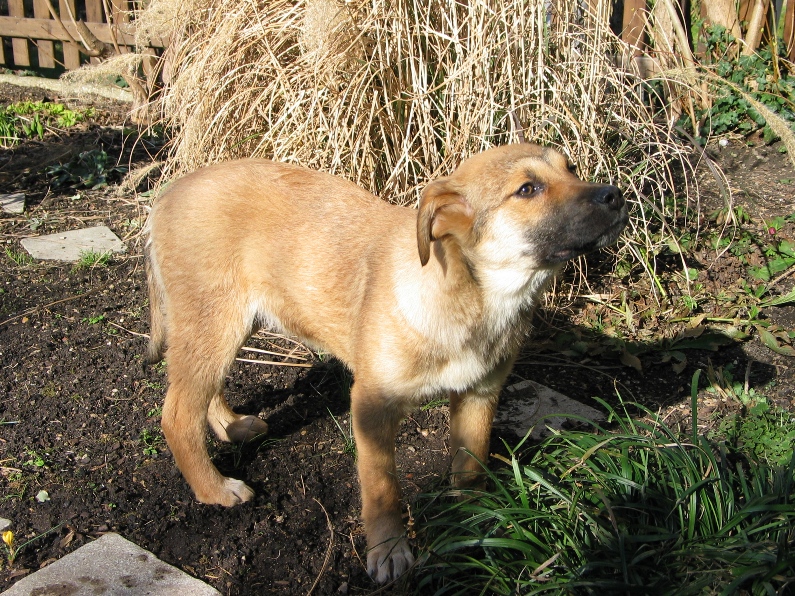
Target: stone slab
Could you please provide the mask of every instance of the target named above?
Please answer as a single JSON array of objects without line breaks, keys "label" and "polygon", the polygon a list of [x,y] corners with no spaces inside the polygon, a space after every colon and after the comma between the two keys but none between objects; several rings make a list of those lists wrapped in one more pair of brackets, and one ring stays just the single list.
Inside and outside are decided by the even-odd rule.
[{"label": "stone slab", "polygon": [[82,252],[93,251],[101,253],[106,252],[112,252],[117,253],[124,252],[126,248],[122,241],[106,226],[94,227],[23,239],[21,244],[33,258],[44,260],[56,260],[74,262],[79,260]]},{"label": "stone slab", "polygon": [[13,214],[21,214],[24,212],[26,195],[23,193],[14,193],[10,194],[0,194],[0,207],[2,207],[2,211]]},{"label": "stone slab", "polygon": [[[501,432],[514,434],[521,439],[533,428],[531,438],[538,440],[551,433],[549,429],[560,430],[568,416],[578,416],[594,421],[604,420],[605,416],[602,412],[568,397],[544,385],[529,380],[505,387],[502,393],[494,425]],[[554,414],[561,414],[564,416],[549,416]]]},{"label": "stone slab", "polygon": [[219,592],[205,583],[158,559],[152,554],[114,533],[108,533],[42,569],[22,579],[4,592],[2,596],[56,596],[64,595],[77,596],[220,596]]}]

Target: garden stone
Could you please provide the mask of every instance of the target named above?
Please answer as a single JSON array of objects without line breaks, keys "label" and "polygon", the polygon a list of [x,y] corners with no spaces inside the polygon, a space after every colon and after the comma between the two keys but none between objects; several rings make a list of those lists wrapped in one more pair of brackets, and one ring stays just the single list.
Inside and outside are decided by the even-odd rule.
[{"label": "garden stone", "polygon": [[[551,429],[560,430],[568,416],[575,416],[594,421],[603,420],[605,416],[602,412],[572,399],[550,388],[535,382],[527,380],[504,388],[494,423],[497,430],[514,434],[521,439],[532,429],[531,438],[538,440],[551,433]],[[557,413],[564,416],[550,416]]]},{"label": "garden stone", "polygon": [[117,253],[125,252],[126,248],[120,239],[106,226],[94,227],[23,239],[21,244],[33,258],[45,260],[55,260],[75,262],[81,258],[81,253],[91,251],[98,253],[112,252]]},{"label": "garden stone", "polygon": [[11,520],[3,518],[0,517],[0,532],[4,531],[5,530],[9,527],[10,527],[12,523]]},{"label": "garden stone", "polygon": [[0,206],[4,212],[15,214],[20,214],[24,212],[25,202],[25,193],[13,193],[11,194],[0,194]]},{"label": "garden stone", "polygon": [[178,569],[159,560],[152,554],[114,533],[109,533],[96,540],[83,546],[48,566],[24,578],[4,592],[1,596],[53,596],[65,594],[72,596],[88,596],[99,594],[106,596],[186,596],[220,596],[219,592],[210,586]]}]

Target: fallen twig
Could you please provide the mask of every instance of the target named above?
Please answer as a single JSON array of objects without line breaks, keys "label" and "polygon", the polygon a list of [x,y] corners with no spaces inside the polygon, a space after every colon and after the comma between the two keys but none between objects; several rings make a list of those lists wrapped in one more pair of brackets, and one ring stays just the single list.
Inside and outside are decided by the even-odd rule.
[{"label": "fallen twig", "polygon": [[320,501],[314,497],[313,499],[321,508],[326,516],[327,524],[330,533],[329,540],[323,564],[322,564],[321,569],[316,578],[313,584],[307,593],[307,596],[311,596],[311,595],[317,586],[320,580],[327,568],[331,555],[334,542],[334,529],[327,511]]}]

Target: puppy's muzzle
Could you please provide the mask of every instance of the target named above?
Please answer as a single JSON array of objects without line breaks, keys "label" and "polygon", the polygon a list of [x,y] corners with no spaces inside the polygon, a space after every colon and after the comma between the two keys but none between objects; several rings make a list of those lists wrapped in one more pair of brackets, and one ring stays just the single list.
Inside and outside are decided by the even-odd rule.
[{"label": "puppy's muzzle", "polygon": [[625,205],[625,201],[620,190],[616,187],[612,185],[605,185],[597,188],[592,194],[591,201],[597,205],[602,207],[610,211],[620,211]]},{"label": "puppy's muzzle", "polygon": [[531,232],[537,239],[537,245],[542,247],[542,258],[545,263],[554,265],[578,256],[615,243],[629,220],[626,202],[618,188],[612,185],[583,184],[578,193],[541,228],[535,228]]}]

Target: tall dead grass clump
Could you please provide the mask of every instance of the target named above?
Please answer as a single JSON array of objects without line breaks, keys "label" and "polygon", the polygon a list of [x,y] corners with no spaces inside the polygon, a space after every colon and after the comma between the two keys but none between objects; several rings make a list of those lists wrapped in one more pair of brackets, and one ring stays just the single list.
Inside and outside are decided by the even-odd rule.
[{"label": "tall dead grass clump", "polygon": [[675,186],[672,161],[688,168],[688,150],[674,140],[668,121],[654,117],[640,77],[619,65],[625,48],[608,28],[609,3],[604,0],[584,3],[574,0],[318,0],[206,0],[201,8],[192,0],[193,8],[171,34],[169,81],[161,97],[162,121],[174,132],[166,174],[169,178],[219,160],[255,155],[296,163],[338,174],[397,204],[413,204],[427,180],[449,173],[465,157],[494,145],[517,141],[512,132],[512,113],[523,126],[526,139],[558,147],[573,160],[584,177],[619,184],[636,207],[632,243],[655,243],[647,222],[668,209],[664,198],[683,191]]}]

